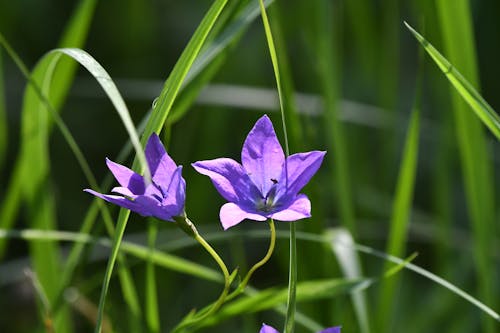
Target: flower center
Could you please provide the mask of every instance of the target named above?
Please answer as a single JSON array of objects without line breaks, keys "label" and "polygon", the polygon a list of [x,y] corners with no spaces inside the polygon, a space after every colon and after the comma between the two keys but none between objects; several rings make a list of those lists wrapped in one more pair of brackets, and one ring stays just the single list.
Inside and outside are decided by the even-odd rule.
[{"label": "flower center", "polygon": [[257,210],[268,213],[269,212],[276,208],[275,202],[274,202],[276,194],[278,181],[274,179],[270,179],[273,183],[273,184],[266,196],[258,199],[257,200],[256,206]]}]

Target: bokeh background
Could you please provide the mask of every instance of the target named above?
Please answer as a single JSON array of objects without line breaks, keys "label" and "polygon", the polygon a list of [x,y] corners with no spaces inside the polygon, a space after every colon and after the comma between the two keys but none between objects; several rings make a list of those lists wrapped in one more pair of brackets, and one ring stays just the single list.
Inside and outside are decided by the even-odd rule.
[{"label": "bokeh background", "polygon": [[[330,228],[344,227],[352,233],[354,241],[405,258],[418,251],[414,263],[446,279],[498,311],[500,206],[498,198],[500,145],[457,96],[445,76],[422,50],[402,21],[406,21],[425,36],[477,88],[494,109],[500,108],[499,24],[500,2],[489,0],[396,1],[276,0],[268,9],[287,92],[295,92],[295,104],[287,104],[291,151],[328,150],[323,167],[304,190],[313,201],[313,218],[297,223],[298,230],[322,236]],[[246,222],[217,239],[222,230],[218,222],[218,208],[224,203],[207,178],[196,174],[189,163],[224,156],[239,159],[241,145],[254,122],[265,112],[271,116],[280,140],[284,142],[275,88],[276,84],[260,16],[236,33],[229,28],[242,17],[241,11],[254,1],[230,1],[208,43],[216,43],[229,31],[232,41],[214,62],[183,89],[161,134],[171,156],[185,168],[188,213],[199,229],[215,237],[214,243],[230,266],[244,270],[264,255],[267,244],[266,225]],[[137,125],[145,120],[164,83],[212,1],[108,0],[89,5],[89,26],[80,45],[106,69],[121,92]],[[325,327],[341,324],[344,332],[497,332],[500,326],[481,310],[436,283],[404,269],[395,277],[377,283],[364,291],[368,327],[363,325],[347,291],[329,298],[299,303],[299,310]],[[50,162],[41,192],[21,195],[12,210],[13,181],[24,138],[22,103],[27,81],[3,48],[0,52],[0,194],[2,230],[38,229],[32,219],[35,203],[46,196],[52,197],[52,229],[78,232],[93,200],[81,190],[90,186],[58,128],[52,125],[48,143]],[[78,67],[58,110],[100,182],[107,174],[104,157],[116,158],[129,137],[104,92],[85,70]],[[84,1],[25,0],[0,2],[0,32],[31,70],[48,50],[58,47],[70,19]],[[36,247],[24,240],[3,234],[0,255],[0,332],[47,332],[40,297],[26,271],[32,264]],[[89,245],[80,259],[63,304],[71,324],[64,327],[67,332],[91,332],[109,248]],[[216,298],[220,285],[159,267],[155,272],[161,331],[168,331],[193,307],[199,308]],[[146,261],[127,255],[129,267],[142,309],[139,319],[126,303],[118,278],[112,278],[106,311],[115,332],[154,332],[145,319]],[[147,247],[148,223],[158,224],[158,248],[216,269],[208,255],[188,241],[177,248],[171,244],[188,239],[170,223],[151,222],[132,214],[124,238]],[[299,280],[343,278],[343,272],[328,245],[299,240]],[[418,151],[415,170],[409,169],[409,214],[397,217],[395,205],[411,111],[419,108]],[[257,273],[251,284],[259,289],[287,285],[288,259],[287,223],[277,223],[281,235],[272,261]],[[257,332],[263,321],[280,328],[284,317],[272,310],[239,315],[204,329],[208,332]],[[360,253],[363,276],[380,276],[389,266],[383,259]],[[61,268],[73,242],[53,242]],[[398,220],[403,226],[400,249],[389,248],[390,238]],[[107,236],[101,217],[97,217],[92,236]],[[119,214],[115,207],[109,207],[114,222]],[[39,165],[31,165],[27,172],[37,172]],[[130,163],[134,157],[130,153],[123,162]],[[298,323],[297,332],[309,331]]]}]

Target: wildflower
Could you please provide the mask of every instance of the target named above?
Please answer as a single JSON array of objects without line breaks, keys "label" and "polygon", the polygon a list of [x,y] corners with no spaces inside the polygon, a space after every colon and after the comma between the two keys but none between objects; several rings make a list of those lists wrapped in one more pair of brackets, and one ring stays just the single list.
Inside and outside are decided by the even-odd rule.
[{"label": "wildflower", "polygon": [[148,165],[152,175],[151,184],[147,184],[144,177],[124,166],[116,163],[106,158],[106,164],[118,182],[122,186],[113,188],[112,192],[118,195],[109,195],[99,193],[90,189],[83,190],[114,204],[125,208],[144,216],[153,216],[161,220],[174,221],[174,217],[184,215],[185,193],[185,181],[182,177],[182,166],[177,166],[167,153],[157,134],[153,133],[148,140],[145,150],[145,154]]},{"label": "wildflower", "polygon": [[228,158],[221,158],[193,163],[193,167],[200,173],[210,177],[216,189],[229,202],[223,205],[220,210],[220,220],[225,230],[247,219],[263,221],[269,218],[281,221],[294,221],[304,218],[310,217],[311,205],[306,195],[298,193],[308,182],[320,166],[326,151],[315,151],[294,154],[285,159],[283,150],[277,139],[273,126],[269,118],[265,115],[258,120],[248,135],[243,146],[241,156],[242,164]]},{"label": "wildflower", "polygon": [[[279,333],[279,331],[268,325],[264,324],[263,324],[259,333]],[[333,327],[327,328],[318,332],[319,333],[340,333],[340,326],[336,326],[338,327]]]}]

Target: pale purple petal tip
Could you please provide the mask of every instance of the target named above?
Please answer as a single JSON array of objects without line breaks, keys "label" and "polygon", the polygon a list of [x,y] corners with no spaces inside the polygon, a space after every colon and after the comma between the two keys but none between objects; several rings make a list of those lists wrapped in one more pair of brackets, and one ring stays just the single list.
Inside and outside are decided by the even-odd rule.
[{"label": "pale purple petal tip", "polygon": [[279,221],[295,221],[300,219],[309,218],[311,215],[311,205],[310,201],[307,196],[303,194],[299,194],[295,199],[290,205],[289,207],[285,209],[275,213],[270,216],[272,218]]},{"label": "pale purple petal tip", "polygon": [[261,333],[279,333],[279,331],[278,331],[272,327],[268,325],[264,324],[263,324],[260,331],[258,332]]},{"label": "pale purple petal tip", "polygon": [[237,204],[229,202],[223,205],[220,210],[220,217],[221,223],[224,229],[225,230],[240,223],[245,219],[260,221],[265,221],[268,219],[261,215],[256,214],[247,212],[241,209]]},{"label": "pale purple petal tip", "polygon": [[140,205],[135,202],[120,196],[112,195],[105,195],[90,189],[84,189],[84,191],[107,201],[114,204],[124,208],[128,209],[137,213],[144,216],[150,216],[146,210]]}]

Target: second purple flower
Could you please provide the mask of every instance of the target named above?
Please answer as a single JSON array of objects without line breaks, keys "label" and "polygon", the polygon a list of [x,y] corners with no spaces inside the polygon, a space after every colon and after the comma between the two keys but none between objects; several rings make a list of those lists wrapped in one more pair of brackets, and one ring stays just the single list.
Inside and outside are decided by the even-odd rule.
[{"label": "second purple flower", "polygon": [[311,205],[307,196],[298,192],[304,187],[319,168],[326,152],[322,151],[315,151],[294,154],[285,159],[285,155],[276,135],[270,119],[265,114],[256,123],[248,135],[244,143],[241,155],[241,164],[229,158],[222,158],[197,162],[192,165],[199,173],[209,176],[218,191],[228,202],[221,207],[220,218],[224,229],[228,229],[246,219],[264,221],[270,218],[281,221],[294,221],[311,216]]},{"label": "second purple flower", "polygon": [[113,194],[102,194],[90,189],[83,190],[109,202],[125,208],[144,216],[152,216],[165,221],[174,221],[174,217],[183,215],[184,211],[185,197],[185,190],[186,186],[185,181],[182,177],[182,166],[177,166],[167,153],[157,134],[153,133],[148,140],[145,150],[146,159],[152,176],[151,184],[147,184],[143,176],[140,175],[125,166],[118,164],[108,159],[106,161],[108,167],[120,185],[112,189]]}]

